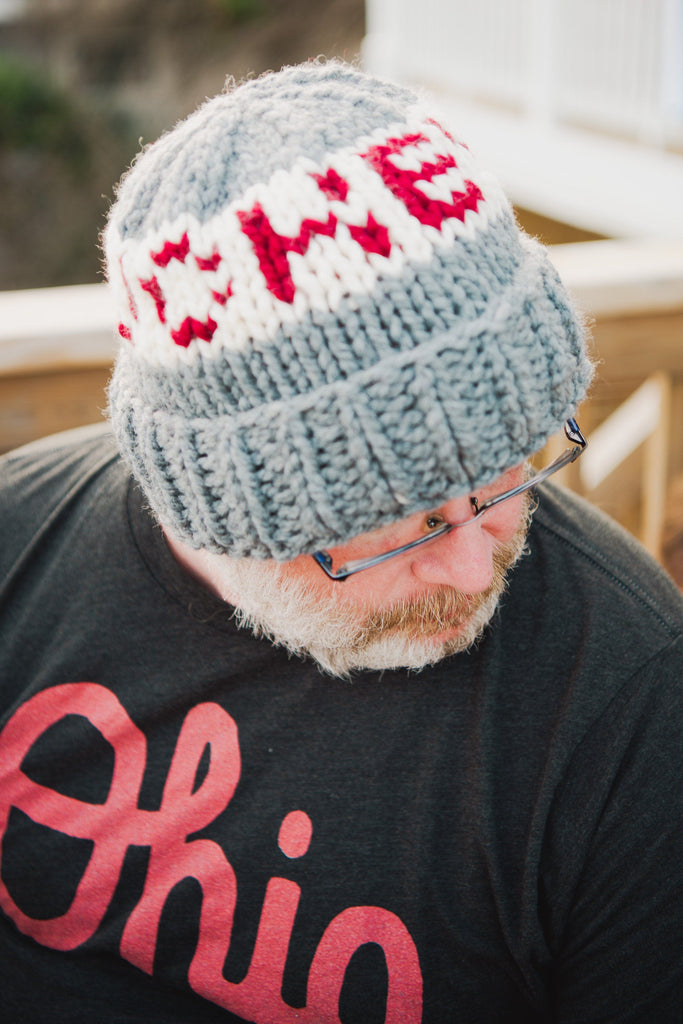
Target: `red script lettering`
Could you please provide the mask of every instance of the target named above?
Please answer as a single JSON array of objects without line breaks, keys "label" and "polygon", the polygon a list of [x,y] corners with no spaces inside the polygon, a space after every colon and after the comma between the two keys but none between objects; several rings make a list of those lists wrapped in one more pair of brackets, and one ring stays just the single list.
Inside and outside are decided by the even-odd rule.
[{"label": "red script lettering", "polygon": [[[282,983],[301,890],[291,879],[275,877],[268,882],[249,970],[241,983],[231,983],[222,975],[231,940],[237,893],[236,876],[221,846],[210,839],[187,839],[217,818],[231,802],[240,778],[241,762],[237,728],[231,716],[216,703],[202,703],[189,710],[181,727],[158,810],[144,811],[137,806],[147,759],[146,740],[113,693],[99,684],[84,682],[56,686],[34,696],[17,710],[0,735],[0,838],[5,838],[11,809],[18,808],[33,821],[69,836],[90,840],[94,847],[68,911],[51,919],[33,919],[19,908],[4,882],[0,880],[0,906],[22,932],[44,945],[60,951],[72,951],[96,933],[116,890],[127,849],[132,845],[151,848],[143,892],[127,920],[119,948],[123,958],[152,974],[162,911],[173,888],[186,877],[198,880],[202,895],[197,945],[188,970],[188,983],[199,995],[256,1024],[340,1024],[338,1007],[346,969],[357,948],[367,943],[377,943],[384,952],[389,980],[385,1024],[419,1024],[422,1012],[422,979],[417,950],[401,919],[383,908],[369,906],[351,907],[336,916],[325,930],[311,963],[305,1008],[292,1008],[282,999]],[[84,716],[114,748],[114,767],[107,797],[103,804],[93,804],[65,795],[33,781],[22,769],[24,759],[43,732],[67,715]],[[277,842],[290,860],[306,856],[312,839],[314,826],[304,811],[295,810],[284,816]],[[197,788],[197,771],[208,746],[210,755],[208,769]]]}]

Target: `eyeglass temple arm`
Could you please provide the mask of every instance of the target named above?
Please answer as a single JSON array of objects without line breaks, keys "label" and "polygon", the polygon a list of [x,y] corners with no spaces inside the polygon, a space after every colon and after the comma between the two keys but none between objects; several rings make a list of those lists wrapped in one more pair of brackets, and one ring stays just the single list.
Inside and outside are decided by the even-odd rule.
[{"label": "eyeglass temple arm", "polygon": [[479,505],[475,498],[470,499],[475,509],[475,514],[474,518],[503,501],[522,493],[539,484],[563,467],[572,463],[581,455],[587,444],[586,440],[582,434],[577,423],[573,418],[569,418],[564,425],[564,431],[567,438],[573,443],[574,447],[566,450],[542,470],[534,474],[533,478],[506,492],[502,495],[494,497]]}]

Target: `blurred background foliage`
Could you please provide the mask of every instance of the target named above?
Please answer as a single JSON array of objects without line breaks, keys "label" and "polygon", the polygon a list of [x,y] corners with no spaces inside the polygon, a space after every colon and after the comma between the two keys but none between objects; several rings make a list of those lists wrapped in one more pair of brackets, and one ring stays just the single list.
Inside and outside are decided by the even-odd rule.
[{"label": "blurred background foliage", "polygon": [[0,280],[0,290],[94,282],[101,278],[98,240],[116,182],[139,149],[224,86],[227,77],[240,78],[320,55],[356,59],[364,32],[364,0],[195,0],[191,5],[184,0],[26,0],[19,14],[0,23]]},{"label": "blurred background foliage", "polygon": [[36,69],[13,58],[0,57],[0,149],[4,152],[20,149],[30,149],[63,154],[66,160],[76,169],[84,169],[88,150],[75,104],[70,97]]}]

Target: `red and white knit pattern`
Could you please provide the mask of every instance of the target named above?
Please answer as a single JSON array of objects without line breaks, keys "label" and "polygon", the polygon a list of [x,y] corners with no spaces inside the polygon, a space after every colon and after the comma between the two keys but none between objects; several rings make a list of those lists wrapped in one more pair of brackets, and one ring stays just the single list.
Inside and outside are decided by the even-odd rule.
[{"label": "red and white knit pattern", "polygon": [[371,295],[380,276],[399,276],[407,264],[429,263],[437,249],[450,247],[457,237],[472,238],[509,205],[497,183],[476,168],[470,152],[432,120],[416,120],[389,132],[376,133],[357,147],[332,154],[321,166],[304,157],[289,169],[276,171],[268,182],[250,187],[239,200],[203,224],[188,214],[139,239],[121,240],[111,227],[106,239],[110,267],[119,265],[122,277],[110,274],[121,312],[120,332],[149,363],[170,366],[196,358],[198,351],[215,355],[222,347],[240,349],[253,340],[272,340],[282,324],[299,322],[310,310],[335,312],[344,297]]}]

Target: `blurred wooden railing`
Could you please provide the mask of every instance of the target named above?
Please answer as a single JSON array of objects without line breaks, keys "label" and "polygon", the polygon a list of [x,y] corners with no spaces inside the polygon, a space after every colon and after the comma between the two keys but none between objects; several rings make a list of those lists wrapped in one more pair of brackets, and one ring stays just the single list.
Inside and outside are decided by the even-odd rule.
[{"label": "blurred wooden railing", "polygon": [[0,293],[0,451],[4,451],[50,433],[101,420],[106,402],[104,391],[115,353],[114,316],[105,285],[97,284]]},{"label": "blurred wooden railing", "polygon": [[[672,513],[670,495],[683,475],[683,242],[597,241],[551,247],[551,256],[577,302],[592,321],[597,374],[590,398],[578,413],[583,431],[592,438],[589,449],[564,482],[584,493],[641,538],[660,558]],[[106,402],[104,392],[115,350],[114,317],[104,285],[0,293],[0,450],[6,450],[40,436],[101,419]],[[615,412],[633,395],[640,395],[621,418],[614,421]],[[549,444],[550,450],[563,444],[560,437]]]},{"label": "blurred wooden railing", "polygon": [[[565,477],[565,482],[609,513],[640,539],[672,572],[683,546],[683,242],[597,241],[551,247],[552,258],[577,303],[592,319],[593,352],[598,367],[590,396],[579,412],[580,424],[591,441],[585,454]],[[559,438],[550,445],[559,448]]]}]

